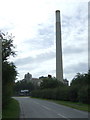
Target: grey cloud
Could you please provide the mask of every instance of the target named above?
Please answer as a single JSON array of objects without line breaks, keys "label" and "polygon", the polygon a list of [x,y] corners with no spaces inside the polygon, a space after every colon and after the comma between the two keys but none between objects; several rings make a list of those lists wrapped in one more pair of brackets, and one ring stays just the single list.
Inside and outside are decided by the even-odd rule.
[{"label": "grey cloud", "polygon": [[32,63],[40,64],[40,63],[54,58],[55,56],[55,52],[48,52],[50,53],[45,53],[38,55],[34,58],[32,57],[28,57],[21,59],[17,59],[15,62],[15,64],[21,66],[22,64],[22,66],[26,64],[26,65],[29,64],[34,64]]},{"label": "grey cloud", "polygon": [[31,57],[27,57],[25,58],[20,59],[22,58],[20,58],[15,61],[15,63],[18,67],[19,64],[21,66],[22,64],[22,66],[26,64],[31,63],[32,60],[33,62],[33,58]]},{"label": "grey cloud", "polygon": [[65,15],[62,15],[62,19],[61,23],[62,27],[64,27],[69,26],[67,27],[71,26],[71,19],[73,18]]},{"label": "grey cloud", "polygon": [[38,28],[38,33],[41,35],[48,35],[53,34],[54,30],[54,26],[53,25],[49,25],[44,27],[42,23],[42,27],[41,25],[39,29]]},{"label": "grey cloud", "polygon": [[27,46],[30,45],[30,49],[32,47],[36,49],[43,49],[44,47],[44,49],[49,47],[54,44],[54,31],[52,30],[53,31],[49,30],[52,28],[49,27],[47,28],[42,28],[38,29],[38,36],[34,37],[36,38],[26,40],[25,43]]},{"label": "grey cloud", "polygon": [[36,76],[40,76],[38,77],[48,75],[49,71],[48,73],[48,69],[47,71],[45,70],[40,70],[36,73],[33,74]]},{"label": "grey cloud", "polygon": [[[23,70],[26,71],[35,70],[37,68],[37,64],[32,64],[26,63],[28,64],[23,64],[22,66],[18,67],[19,72],[20,70],[23,71]],[[25,66],[24,67],[24,65],[25,65]]]},{"label": "grey cloud", "polygon": [[33,75],[41,77],[39,76],[48,76],[48,74],[51,74],[53,77],[53,74],[57,71],[55,70],[51,70],[51,72],[48,68],[47,70],[40,70],[36,73]]},{"label": "grey cloud", "polygon": [[[68,34],[70,32],[70,29],[72,31],[73,27],[75,27],[74,29],[76,30],[77,29],[77,27],[80,27],[80,25],[78,23],[80,23],[83,26],[83,29],[85,25],[85,22],[87,20],[88,17],[88,13],[87,13],[88,7],[87,7],[87,4],[80,3],[76,11],[76,14],[73,14],[73,16],[68,16],[68,12],[67,15],[65,15],[64,14],[62,15],[62,28],[63,28],[63,32],[65,29],[68,28]],[[84,13],[85,13],[85,14]],[[78,22],[77,22],[78,21]],[[79,26],[78,25],[79,25]],[[79,31],[80,31],[80,30]]]},{"label": "grey cloud", "polygon": [[54,43],[54,26],[52,25],[44,26],[42,23],[40,26],[39,24],[38,33],[38,39],[37,44],[39,44],[39,48],[44,48],[42,47],[47,48],[50,46]]},{"label": "grey cloud", "polygon": [[71,46],[67,46],[63,49],[63,53],[66,54],[79,54],[83,52],[84,50],[85,52],[84,48],[80,47]]},{"label": "grey cloud", "polygon": [[83,72],[81,73],[89,71],[88,70],[88,63],[83,63],[85,62],[81,63],[75,64],[69,66],[66,68],[64,68],[64,71],[66,74],[73,73]]},{"label": "grey cloud", "polygon": [[53,46],[54,40],[54,38],[49,36],[45,36],[41,38],[36,39],[38,40],[35,39],[30,42],[30,45],[34,47],[36,49],[44,49],[50,47],[52,44]]}]

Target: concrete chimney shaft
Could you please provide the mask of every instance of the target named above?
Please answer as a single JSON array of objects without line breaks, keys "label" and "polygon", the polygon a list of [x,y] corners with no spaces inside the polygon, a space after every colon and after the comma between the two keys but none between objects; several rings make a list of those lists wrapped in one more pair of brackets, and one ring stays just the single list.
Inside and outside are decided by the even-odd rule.
[{"label": "concrete chimney shaft", "polygon": [[60,17],[60,12],[58,9],[56,12],[56,78],[62,82],[63,82],[63,69],[62,56],[62,50],[61,37],[61,30]]}]

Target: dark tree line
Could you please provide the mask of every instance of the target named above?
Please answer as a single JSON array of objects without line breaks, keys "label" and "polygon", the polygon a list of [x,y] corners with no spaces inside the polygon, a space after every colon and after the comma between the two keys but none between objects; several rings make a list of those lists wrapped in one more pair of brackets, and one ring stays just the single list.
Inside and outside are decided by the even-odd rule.
[{"label": "dark tree line", "polygon": [[54,88],[61,86],[59,85],[64,86],[64,84],[56,79],[57,78],[52,78],[46,77],[48,78],[43,78],[42,81],[40,85],[40,89],[53,88]]},{"label": "dark tree line", "polygon": [[73,79],[70,86],[70,100],[73,101],[79,101],[85,103],[89,103],[89,99],[90,101],[89,97],[90,83],[89,78],[90,80],[90,69],[87,74],[83,74],[77,73],[77,74]]},{"label": "dark tree line", "polygon": [[16,67],[13,62],[9,62],[10,55],[11,56],[15,56],[15,53],[14,48],[15,48],[13,44],[13,36],[11,35],[5,34],[1,32],[0,35],[0,40],[2,40],[2,104],[3,108],[5,108],[9,102],[11,98],[11,97],[13,94],[13,90],[14,82],[16,78],[17,74]]},{"label": "dark tree line", "polygon": [[70,86],[65,85],[59,81],[55,80],[54,80],[51,78],[44,78],[40,86],[40,88],[41,89],[32,91],[31,95],[34,97],[47,98],[49,99],[62,100],[77,102],[80,102],[90,104],[90,98],[89,100],[90,92],[89,94],[90,88],[90,80],[89,82],[90,76],[90,69],[87,74],[83,74],[77,73],[77,74],[73,79],[71,82]]},{"label": "dark tree line", "polygon": [[14,95],[19,95],[19,94],[21,90],[29,90],[29,93],[36,88],[34,86],[31,82],[23,81],[24,80],[20,81],[19,81],[14,84]]}]

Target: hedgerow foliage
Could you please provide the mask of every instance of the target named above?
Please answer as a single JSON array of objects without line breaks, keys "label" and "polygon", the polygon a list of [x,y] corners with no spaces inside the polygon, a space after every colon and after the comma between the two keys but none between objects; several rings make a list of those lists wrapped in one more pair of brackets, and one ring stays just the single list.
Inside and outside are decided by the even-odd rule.
[{"label": "hedgerow foliage", "polygon": [[89,94],[90,94],[89,92],[90,88],[89,84],[90,84],[89,80],[90,78],[90,72],[89,70],[87,74],[83,74],[77,73],[77,74],[73,79],[71,82],[70,86],[65,85],[59,81],[55,80],[54,80],[51,78],[44,79],[43,82],[42,82],[39,90],[36,90],[32,91],[31,96],[35,97],[44,98],[50,99],[61,100],[70,101],[77,102],[81,102],[89,104],[90,103],[89,100]]}]

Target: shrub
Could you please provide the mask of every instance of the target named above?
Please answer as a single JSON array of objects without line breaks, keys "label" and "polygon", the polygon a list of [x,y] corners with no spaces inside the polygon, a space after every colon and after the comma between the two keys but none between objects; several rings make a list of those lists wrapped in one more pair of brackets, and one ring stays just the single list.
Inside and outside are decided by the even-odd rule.
[{"label": "shrub", "polygon": [[82,87],[79,91],[78,94],[78,98],[80,102],[87,103],[89,103],[88,94],[88,90],[89,90],[88,86],[84,86],[86,87]]},{"label": "shrub", "polygon": [[69,99],[70,101],[77,102],[78,100],[78,90],[77,86],[71,86],[69,92]]}]

